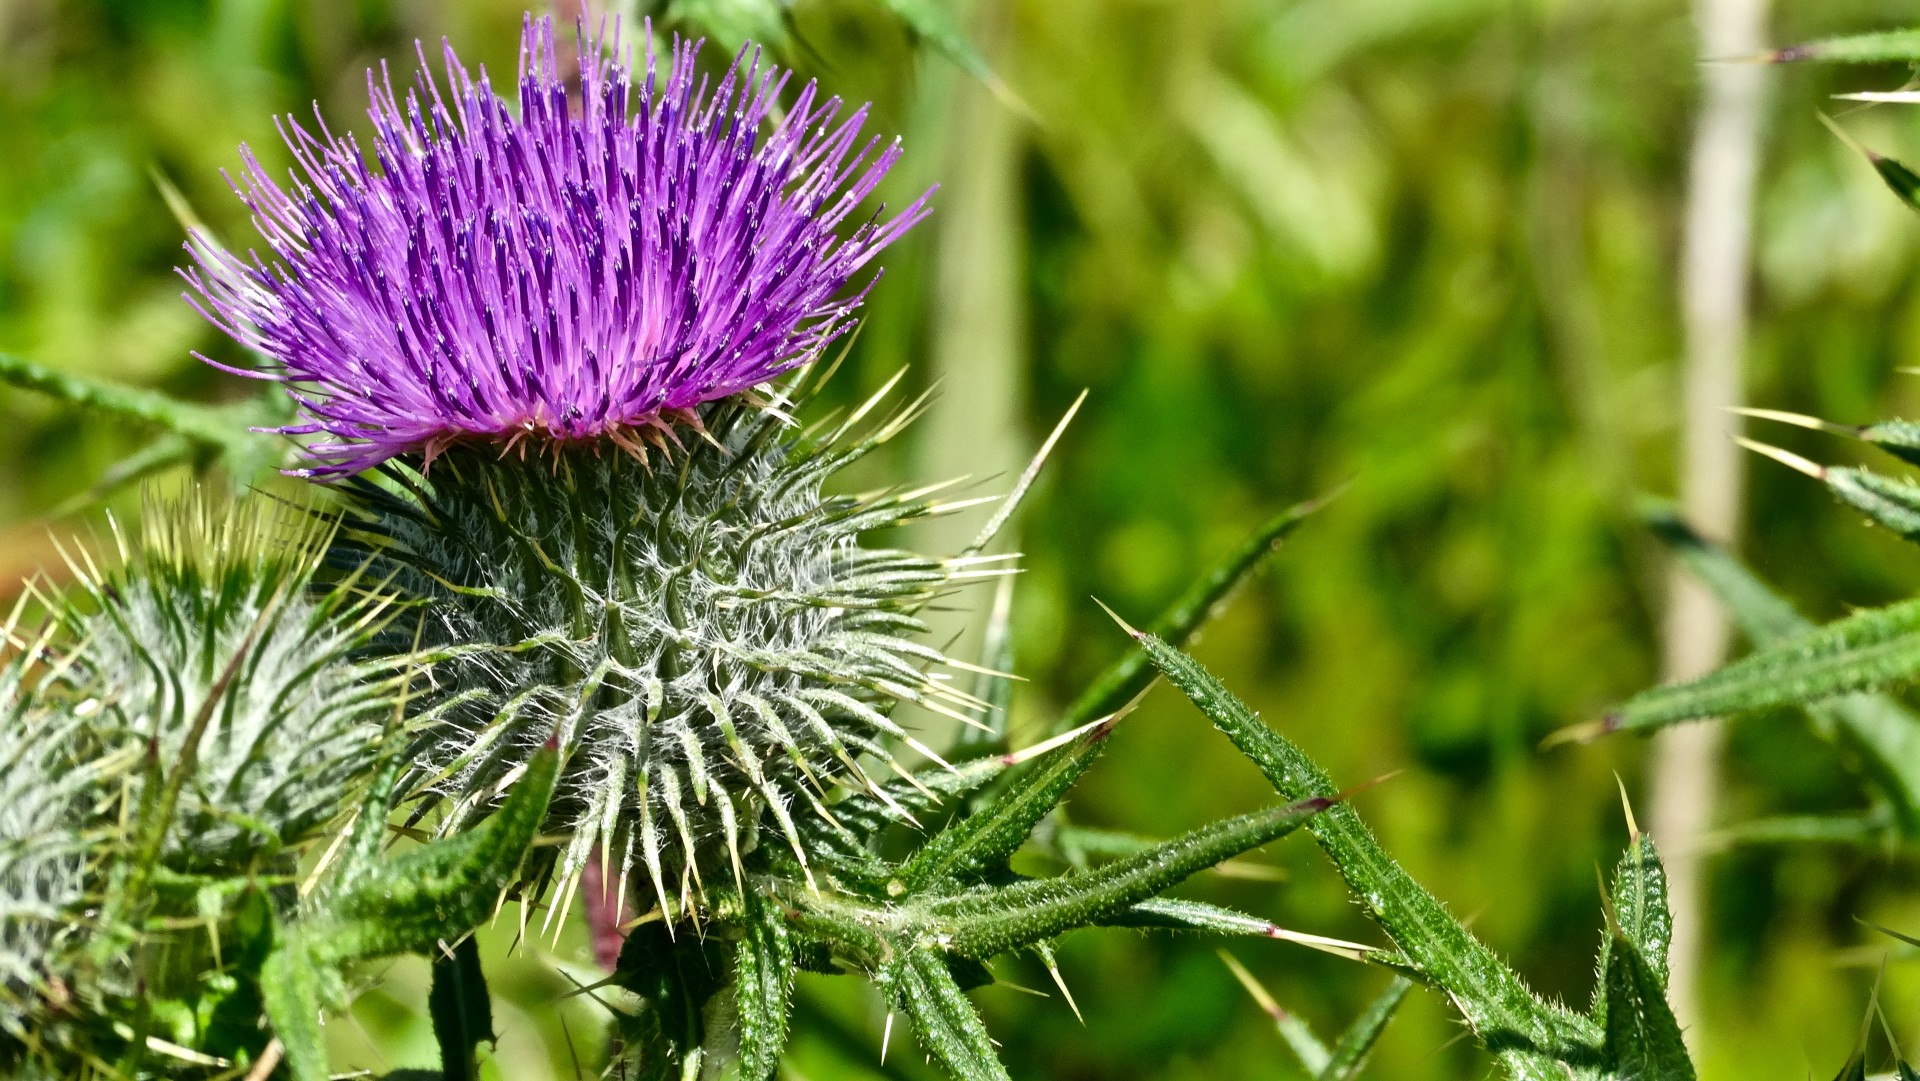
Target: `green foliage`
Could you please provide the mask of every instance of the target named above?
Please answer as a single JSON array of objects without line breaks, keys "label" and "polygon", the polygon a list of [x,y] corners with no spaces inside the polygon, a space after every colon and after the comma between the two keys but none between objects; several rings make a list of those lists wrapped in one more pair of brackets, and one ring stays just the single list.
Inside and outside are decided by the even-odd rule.
[{"label": "green foliage", "polygon": [[[1331,497],[1291,506],[1262,525],[1259,530],[1193,583],[1149,625],[1149,633],[1178,646],[1193,636],[1308,517],[1325,505]],[[1129,651],[1114,663],[1074,700],[1057,725],[1067,729],[1118,709],[1153,682],[1153,669],[1143,653]]]},{"label": "green foliage", "polygon": [[1878,31],[1833,37],[1786,47],[1773,51],[1766,58],[1772,62],[1779,63],[1807,61],[1848,64],[1907,63],[1920,62],[1920,29]]},{"label": "green foliage", "polygon": [[446,1081],[470,1081],[478,1075],[476,1057],[479,1044],[494,1041],[494,1031],[491,1004],[475,939],[469,934],[448,948],[443,944],[432,957],[432,984],[428,1005],[440,1053],[441,1072]]},{"label": "green foliage", "polygon": [[[1920,718],[1888,694],[1856,694],[1805,704],[1806,711],[1852,746],[1888,803],[1894,823],[1908,837],[1920,836]],[[1689,570],[1718,597],[1737,626],[1757,646],[1765,647],[1809,633],[1815,626],[1724,550],[1705,541],[1669,512],[1657,511],[1649,517],[1654,531]],[[1878,824],[1855,817],[1851,819],[1817,819],[1793,823],[1750,823],[1741,828],[1750,839],[1759,839],[1762,831],[1781,838],[1831,839],[1837,829],[1843,838],[1861,842],[1876,841],[1885,831]]]},{"label": "green foliage", "polygon": [[[1306,3],[1281,13],[1238,2],[1125,13],[1103,4],[1015,4],[994,55],[1046,120],[1020,138],[1014,207],[1037,353],[1047,362],[1018,384],[1042,417],[1091,382],[1103,405],[1060,490],[1021,541],[1031,556],[1016,637],[1022,672],[1038,680],[1009,723],[1056,719],[1101,660],[1091,591],[1151,610],[1177,586],[1176,568],[1249,529],[1267,497],[1359,471],[1357,503],[1209,644],[1209,662],[1346,774],[1411,760],[1417,781],[1383,794],[1382,833],[1448,897],[1496,896],[1479,930],[1525,956],[1569,936],[1563,903],[1591,872],[1582,830],[1607,771],[1527,759],[1524,747],[1650,669],[1646,613],[1632,586],[1646,568],[1604,493],[1664,481],[1664,411],[1645,398],[1673,349],[1673,319],[1658,314],[1672,258],[1673,152],[1692,87],[1690,42],[1665,10]],[[241,133],[278,163],[262,118],[353,83],[362,55],[393,52],[420,18],[373,2],[321,24],[292,7],[80,4],[0,41],[12,77],[3,110],[15,164],[0,195],[0,234],[17,258],[0,293],[0,334],[78,369],[205,396],[211,384],[158,361],[191,345],[147,320],[129,349],[98,329],[145,311],[177,239],[138,227],[139,184],[115,180],[118,162],[162,161],[213,191]],[[1839,197],[1826,149],[1783,121],[1765,183],[1755,393],[1812,397],[1851,412],[1885,391],[1865,372],[1893,349],[1908,298],[1905,245]],[[1180,1010],[1207,999],[1179,974],[1180,945],[1113,935],[1072,962],[1166,973],[1166,991],[1084,1036],[1033,1011],[994,1020],[1014,1076],[1048,1067],[1096,1075],[1182,1055],[1217,1073],[1247,1074],[1248,1027],[1206,1029]],[[1828,864],[1744,864],[1739,911],[1718,914],[1717,987],[1778,987],[1782,960],[1820,949],[1835,899],[1813,886]],[[1897,586],[1901,571],[1764,477],[1754,555],[1799,596],[1856,598]],[[1231,797],[1219,756],[1182,744],[1175,772],[1150,707],[1140,753],[1118,760],[1077,798],[1075,819],[1104,825],[1138,812],[1151,829]],[[9,514],[32,514],[108,453],[137,472],[185,461],[181,438],[124,459],[114,424],[60,420],[9,397]],[[1794,993],[1724,995],[1702,1037],[1723,1061],[1772,1063],[1819,1023],[1824,974]],[[796,5],[793,23],[835,83],[898,79],[889,42],[846,14],[861,5]],[[1446,1077],[1486,1073],[1471,1051],[1438,1048],[1436,1007],[1410,1008],[1382,1069]],[[880,294],[912,343],[944,307],[923,302],[935,278],[903,255]],[[458,42],[517,25],[518,11],[477,3],[437,12]],[[1310,965],[1283,977],[1324,1009],[1350,1014],[1363,1000]],[[1160,925],[1232,927],[1231,914],[1154,901]],[[1799,753],[1755,741],[1734,746],[1740,769],[1768,772]],[[1859,13],[1847,7],[1781,16],[1809,32],[1847,25]],[[1289,890],[1289,911],[1339,919],[1337,898]],[[1436,793],[1462,811],[1436,830],[1409,806]],[[1806,114],[1821,83],[1785,84],[1782,117]],[[879,319],[854,363],[892,370]],[[911,785],[882,783],[899,807],[938,824]],[[809,848],[835,831],[816,815],[795,813]],[[871,1063],[873,1046],[827,1060],[811,1074]],[[876,800],[867,820],[897,829],[907,818]],[[836,850],[837,875],[878,860]],[[1011,771],[959,765],[966,782]],[[1313,192],[1303,216],[1277,196]]]},{"label": "green foliage", "polygon": [[[465,935],[494,912],[516,880],[556,788],[559,771],[558,752],[549,746],[534,755],[510,797],[482,823],[466,832],[383,859],[375,857],[365,839],[379,836],[391,812],[391,772],[363,810],[356,844],[349,846],[338,880],[303,906],[298,918],[278,928],[259,977],[264,1004],[295,1081],[322,1081],[331,1075],[317,1023],[324,1007],[341,1005],[344,965],[402,953],[428,953]],[[468,1054],[480,1033],[479,1006],[454,1004],[437,1028],[443,1049]],[[470,993],[483,991],[474,961],[463,975]],[[458,1061],[442,1064],[447,1076],[460,1076],[468,1066]]]},{"label": "green foliage", "polygon": [[1684,720],[1754,711],[1786,705],[1818,702],[1853,693],[1878,690],[1908,682],[1920,674],[1920,601],[1909,601],[1853,615],[1793,638],[1780,640],[1701,678],[1645,691],[1609,713],[1602,725],[1605,731],[1648,729]]},{"label": "green foliage", "polygon": [[[1673,930],[1665,901],[1665,877],[1650,841],[1637,835],[1617,873],[1608,909],[1609,936],[1601,956],[1602,984],[1592,1017],[1580,1016],[1534,995],[1516,975],[1451,917],[1434,897],[1409,878],[1383,851],[1350,805],[1331,806],[1309,827],[1359,902],[1400,948],[1393,961],[1449,996],[1476,1034],[1515,1078],[1600,1077],[1630,1081],[1661,1081],[1695,1076],[1665,996],[1665,952]],[[1296,798],[1331,791],[1331,782],[1315,763],[1263,722],[1198,664],[1150,634],[1132,632],[1157,668],[1258,766],[1281,795]]]},{"label": "green foliage", "polygon": [[283,424],[293,413],[288,398],[274,389],[242,404],[220,407],[204,406],[150,390],[73,375],[0,350],[0,383],[45,394],[65,403],[120,421],[133,421],[159,429],[162,437],[108,469],[102,479],[80,496],[62,505],[66,513],[95,504],[117,491],[175,464],[219,465],[237,488],[289,460],[289,448],[282,440],[251,430]]}]

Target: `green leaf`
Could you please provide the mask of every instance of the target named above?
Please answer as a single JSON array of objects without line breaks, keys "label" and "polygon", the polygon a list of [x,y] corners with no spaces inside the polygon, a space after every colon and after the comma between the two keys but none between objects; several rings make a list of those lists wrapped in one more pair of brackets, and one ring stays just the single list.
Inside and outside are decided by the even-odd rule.
[{"label": "green leaf", "polygon": [[1920,209],[1920,177],[1898,160],[1875,153],[1869,153],[1869,161],[1889,189],[1911,208]]},{"label": "green leaf", "polygon": [[1885,848],[1896,836],[1891,816],[1883,813],[1869,812],[1853,814],[1819,814],[1770,816],[1745,821],[1714,831],[1707,840],[1715,848],[1742,845],[1834,844],[1868,848]]},{"label": "green leaf", "polygon": [[1171,898],[1154,898],[1138,903],[1099,921],[1104,926],[1185,931],[1265,937],[1275,937],[1276,924],[1225,907],[1203,902]]},{"label": "green leaf", "polygon": [[1604,1027],[1608,1002],[1606,976],[1610,969],[1616,937],[1629,942],[1638,950],[1654,983],[1663,994],[1667,980],[1667,955],[1673,932],[1664,868],[1651,838],[1637,833],[1616,868],[1609,897],[1609,931],[1602,942],[1598,970],[1602,978],[1596,994],[1595,1017]]},{"label": "green leaf", "polygon": [[1603,1059],[1611,1077],[1624,1081],[1690,1081],[1695,1075],[1678,1024],[1665,1000],[1664,983],[1631,939],[1615,933],[1604,976],[1605,1017]]},{"label": "green leaf", "polygon": [[697,1065],[710,1039],[740,1054],[744,1048],[730,1039],[739,1033],[708,1029],[707,1018],[718,1011],[722,1023],[732,988],[727,973],[727,948],[716,935],[676,934],[666,922],[656,921],[638,926],[625,938],[611,981],[639,999],[637,1010],[618,1012],[615,1022],[621,1053],[615,1073],[637,1081],[681,1081],[698,1073]]},{"label": "green leaf", "polygon": [[[1165,641],[1183,646],[1230,598],[1233,593],[1304,521],[1334,498],[1339,493],[1291,506],[1272,518],[1217,565],[1193,583],[1149,625],[1148,632]],[[1057,732],[1070,729],[1119,709],[1152,682],[1155,671],[1142,652],[1130,651],[1100,675],[1054,725]]]},{"label": "green leaf", "polygon": [[1001,867],[1025,841],[1037,823],[1056,807],[1065,794],[1100,753],[1115,722],[1101,723],[1060,747],[1023,766],[994,797],[971,814],[960,817],[932,838],[903,865],[896,877],[909,893],[917,893],[937,884],[956,886],[971,876]]},{"label": "green leaf", "polygon": [[1804,633],[1815,626],[1730,554],[1694,531],[1668,504],[1649,507],[1644,516],[1647,526],[1691,574],[1717,597],[1741,632],[1758,646]]},{"label": "green leaf", "polygon": [[[1887,796],[1903,829],[1910,835],[1920,835],[1920,718],[1887,694],[1856,694],[1805,707],[1815,718],[1831,726],[1859,752],[1866,768]],[[1685,567],[1718,597],[1742,632],[1755,644],[1762,646],[1810,632],[1815,626],[1723,549],[1703,539],[1668,510],[1649,514],[1649,524]],[[1898,422],[1914,429],[1914,446],[1920,446],[1920,426]]]},{"label": "green leaf", "polygon": [[331,1076],[319,1017],[327,999],[327,970],[297,938],[271,953],[262,966],[259,979],[264,1010],[283,1049],[285,1067],[296,1081],[324,1081]]},{"label": "green leaf", "polygon": [[783,908],[770,898],[757,892],[743,896],[742,935],[734,950],[734,987],[738,1002],[741,1074],[743,1081],[762,1081],[775,1075],[788,1038],[790,1002],[796,965]]},{"label": "green leaf", "polygon": [[1806,61],[1828,63],[1920,63],[1920,29],[1904,29],[1833,37],[1778,49],[1764,58],[1773,63],[1802,62]]},{"label": "green leaf", "polygon": [[1920,485],[1904,477],[1895,477],[1856,467],[1826,467],[1818,474],[1838,499],[1865,514],[1881,526],[1909,541],[1920,543]]},{"label": "green leaf", "polygon": [[506,801],[486,820],[466,833],[439,839],[387,861],[329,896],[302,929],[316,957],[335,963],[408,952],[426,953],[440,939],[466,933],[490,916],[505,889],[511,884],[544,816],[555,786],[558,770],[558,752],[549,746],[536,753]]},{"label": "green leaf", "polygon": [[[1389,934],[1414,972],[1447,992],[1482,1039],[1497,1035],[1496,1053],[1516,1079],[1564,1078],[1566,1059],[1587,1057],[1599,1042],[1599,1028],[1586,1019],[1536,998],[1513,971],[1448,915],[1444,907],[1409,877],[1383,850],[1350,804],[1340,803],[1327,808],[1307,825],[1370,916]],[[1259,767],[1278,792],[1288,800],[1333,796],[1335,786],[1314,761],[1262,721],[1199,664],[1154,636],[1133,632],[1153,664]]]},{"label": "green leaf", "polygon": [[1742,659],[1698,679],[1652,689],[1626,702],[1601,723],[1606,731],[1650,729],[1680,721],[1818,701],[1853,692],[1876,690],[1912,679],[1920,672],[1920,600],[1912,600],[1849,616],[1803,635],[1774,641]]},{"label": "green leaf", "polygon": [[476,1054],[479,1043],[494,1040],[489,993],[480,962],[477,944],[472,935],[464,935],[454,944],[450,953],[436,949],[432,956],[432,982],[428,1000],[429,1012],[441,1057],[442,1073],[446,1081],[470,1081],[478,1075]]},{"label": "green leaf", "polygon": [[1396,976],[1341,1036],[1330,1052],[1327,1064],[1316,1074],[1316,1081],[1351,1081],[1359,1076],[1371,1051],[1412,986],[1411,980]]},{"label": "green leaf", "polygon": [[949,971],[942,956],[930,950],[903,951],[885,966],[880,977],[897,1008],[908,1015],[924,1048],[960,1081],[1011,1081],[998,1059],[981,1018]]},{"label": "green leaf", "polygon": [[1920,424],[1909,420],[1896,419],[1881,422],[1859,429],[1857,435],[1861,439],[1910,465],[1920,465]]},{"label": "green leaf", "polygon": [[1175,839],[1085,873],[1019,883],[991,891],[938,900],[908,911],[908,918],[940,937],[948,951],[979,960],[1037,942],[1109,917],[1162,892],[1200,870],[1289,834],[1336,802],[1330,798],[1315,798],[1210,824]]},{"label": "green leaf", "polygon": [[[0,352],[0,383],[35,391],[85,409],[151,424],[219,454],[237,482],[245,482],[283,459],[288,444],[278,436],[249,430],[280,423],[291,404],[276,386],[254,401],[234,406],[210,406],[180,400],[159,392],[81,376],[53,369],[15,355]],[[115,468],[124,474],[139,475],[158,467],[153,459],[138,456]]]}]

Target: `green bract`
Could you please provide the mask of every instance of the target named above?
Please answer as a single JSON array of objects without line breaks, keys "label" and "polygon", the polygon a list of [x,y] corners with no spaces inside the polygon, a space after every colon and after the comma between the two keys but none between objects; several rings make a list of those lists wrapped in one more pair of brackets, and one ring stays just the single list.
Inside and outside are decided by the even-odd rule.
[{"label": "green bract", "polygon": [[350,806],[393,708],[396,662],[358,656],[388,615],[386,601],[364,589],[358,577],[326,587],[314,582],[333,532],[328,516],[256,497],[237,507],[195,491],[178,500],[148,505],[135,538],[114,529],[119,564],[83,574],[61,609],[75,692],[86,699],[93,732],[108,754],[148,755],[191,766],[191,783],[182,785],[165,842],[166,859],[183,870],[205,866],[233,869],[299,849]]},{"label": "green bract", "polygon": [[0,1045],[25,1039],[33,1018],[43,1004],[62,993],[56,978],[79,930],[74,919],[85,897],[91,837],[86,824],[87,805],[99,795],[102,768],[76,760],[83,721],[61,702],[45,700],[27,680],[29,659],[35,651],[29,649],[0,668]]},{"label": "green bract", "polygon": [[862,535],[938,511],[925,490],[827,495],[828,478],[900,430],[912,408],[867,434],[855,432],[865,410],[821,432],[800,432],[780,413],[733,400],[705,409],[703,436],[647,462],[616,447],[554,444],[525,453],[457,446],[418,472],[391,465],[346,487],[356,509],[345,550],[424,605],[421,646],[440,657],[434,676],[436,714],[414,732],[414,780],[446,808],[441,831],[457,831],[490,808],[536,748],[555,738],[567,763],[551,824],[571,835],[557,877],[571,885],[597,848],[610,853],[669,911],[722,880],[740,886],[743,860],[769,834],[805,866],[799,819],[832,817],[826,805],[842,786],[881,794],[876,762],[905,773],[892,748],[902,744],[937,758],[889,715],[904,700],[956,714],[976,707],[941,675],[942,655],[913,639],[922,628],[914,613],[954,584],[958,563],[861,543]]}]

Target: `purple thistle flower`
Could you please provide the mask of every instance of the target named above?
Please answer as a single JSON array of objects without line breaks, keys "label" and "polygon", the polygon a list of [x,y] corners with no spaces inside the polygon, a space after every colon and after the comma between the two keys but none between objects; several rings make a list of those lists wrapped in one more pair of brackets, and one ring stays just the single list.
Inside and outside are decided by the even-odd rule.
[{"label": "purple thistle flower", "polygon": [[744,49],[713,91],[693,70],[700,42],[677,41],[662,89],[651,49],[637,96],[628,69],[595,39],[583,42],[576,101],[558,75],[552,20],[527,18],[520,48],[520,116],[511,116],[482,69],[477,83],[445,46],[449,98],[423,69],[402,107],[385,72],[368,74],[378,171],[369,168],[352,136],[334,137],[318,114],[320,139],[288,118],[280,128],[304,176],[283,190],[243,145],[244,183],[235,185],[277,260],[241,259],[195,231],[187,299],[228,335],[272,360],[268,370],[230,372],[284,382],[305,415],[282,433],[314,436],[303,475],[329,477],[356,472],[403,453],[434,455],[456,441],[608,440],[639,454],[642,437],[658,444],[674,420],[698,424],[692,407],[738,393],[809,361],[846,330],[870,283],[847,287],[878,251],[927,215],[925,194],[891,220],[868,219],[841,236],[837,232],[899,156],[899,146],[860,136],[867,106],[849,112],[808,82],[778,125],[761,137],[789,75]]}]

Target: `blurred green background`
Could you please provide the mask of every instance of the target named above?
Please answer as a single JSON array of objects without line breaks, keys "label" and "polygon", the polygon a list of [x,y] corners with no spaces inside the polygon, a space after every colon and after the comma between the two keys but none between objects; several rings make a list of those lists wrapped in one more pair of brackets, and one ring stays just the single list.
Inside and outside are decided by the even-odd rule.
[{"label": "blurred green background", "polygon": [[[868,391],[904,363],[942,396],[910,447],[862,480],[1016,468],[1083,387],[1092,393],[1021,524],[1016,721],[1035,730],[1125,643],[1091,598],[1142,621],[1279,506],[1353,481],[1208,632],[1197,653],[1345,784],[1405,769],[1360,802],[1393,853],[1545,991],[1584,1003],[1600,931],[1595,865],[1610,865],[1626,838],[1614,773],[1637,795],[1646,745],[1629,739],[1541,752],[1540,739],[1655,680],[1662,563],[1630,514],[1634,494],[1671,492],[1680,340],[1675,285],[1686,160],[1700,69],[1687,5],[1670,0],[981,0],[957,9],[1010,91],[997,97],[909,38],[877,0],[799,0],[788,57],[910,140],[892,198],[941,180],[937,217],[894,250],[839,395]],[[244,397],[248,388],[191,360],[194,348],[241,361],[178,297],[181,228],[160,194],[163,176],[217,232],[245,247],[248,223],[220,177],[241,141],[284,163],[271,116],[320,102],[338,128],[362,117],[366,66],[443,36],[499,74],[512,70],[521,6],[503,0],[0,0],[0,348],[57,367],[213,401]],[[1851,422],[1920,411],[1920,383],[1896,370],[1920,352],[1920,225],[1816,119],[1836,90],[1898,86],[1905,72],[1774,69],[1758,212],[1751,401]],[[1715,856],[1700,1054],[1706,1079],[1830,1076],[1850,1049],[1883,946],[1855,917],[1920,932],[1920,886],[1911,854],[1801,848],[1740,848]],[[1070,938],[1060,959],[1087,1023],[1061,1003],[995,987],[977,994],[1016,1078],[1302,1077],[1208,941],[1109,933]],[[1075,822],[1162,834],[1269,801],[1261,778],[1174,693],[1156,690],[1070,804]],[[1912,593],[1920,556],[1837,508],[1806,478],[1750,460],[1749,558],[1820,617]],[[0,388],[0,571],[7,581],[52,562],[48,512],[154,435]],[[497,1078],[592,1075],[602,1016],[588,995],[569,1000],[565,1026],[533,1016],[589,972],[577,934],[509,955],[508,929],[485,940],[500,996]],[[1732,731],[1725,821],[1865,805],[1842,760],[1795,715],[1747,720]],[[879,1064],[882,1006],[857,985],[808,977],[791,1074],[822,1079],[934,1076],[905,1039]],[[1186,889],[1304,930],[1378,942],[1308,841],[1262,853],[1284,881],[1209,876]],[[423,967],[387,968],[333,1035],[341,1058],[375,1068],[431,1064]],[[1330,1035],[1380,989],[1384,975],[1281,943],[1230,944],[1280,1000]],[[1492,1069],[1438,998],[1418,991],[1379,1047],[1370,1077],[1474,1078]],[[1778,42],[1912,22],[1912,4],[1825,0],[1780,4],[1770,34]],[[1894,960],[1881,998],[1904,1046],[1920,1046],[1920,968]],[[1850,131],[1881,150],[1920,154],[1915,114],[1880,109],[1844,118]],[[1831,459],[1851,452],[1791,431],[1769,437]],[[1012,982],[1047,988],[1044,969],[1003,963]]]}]

